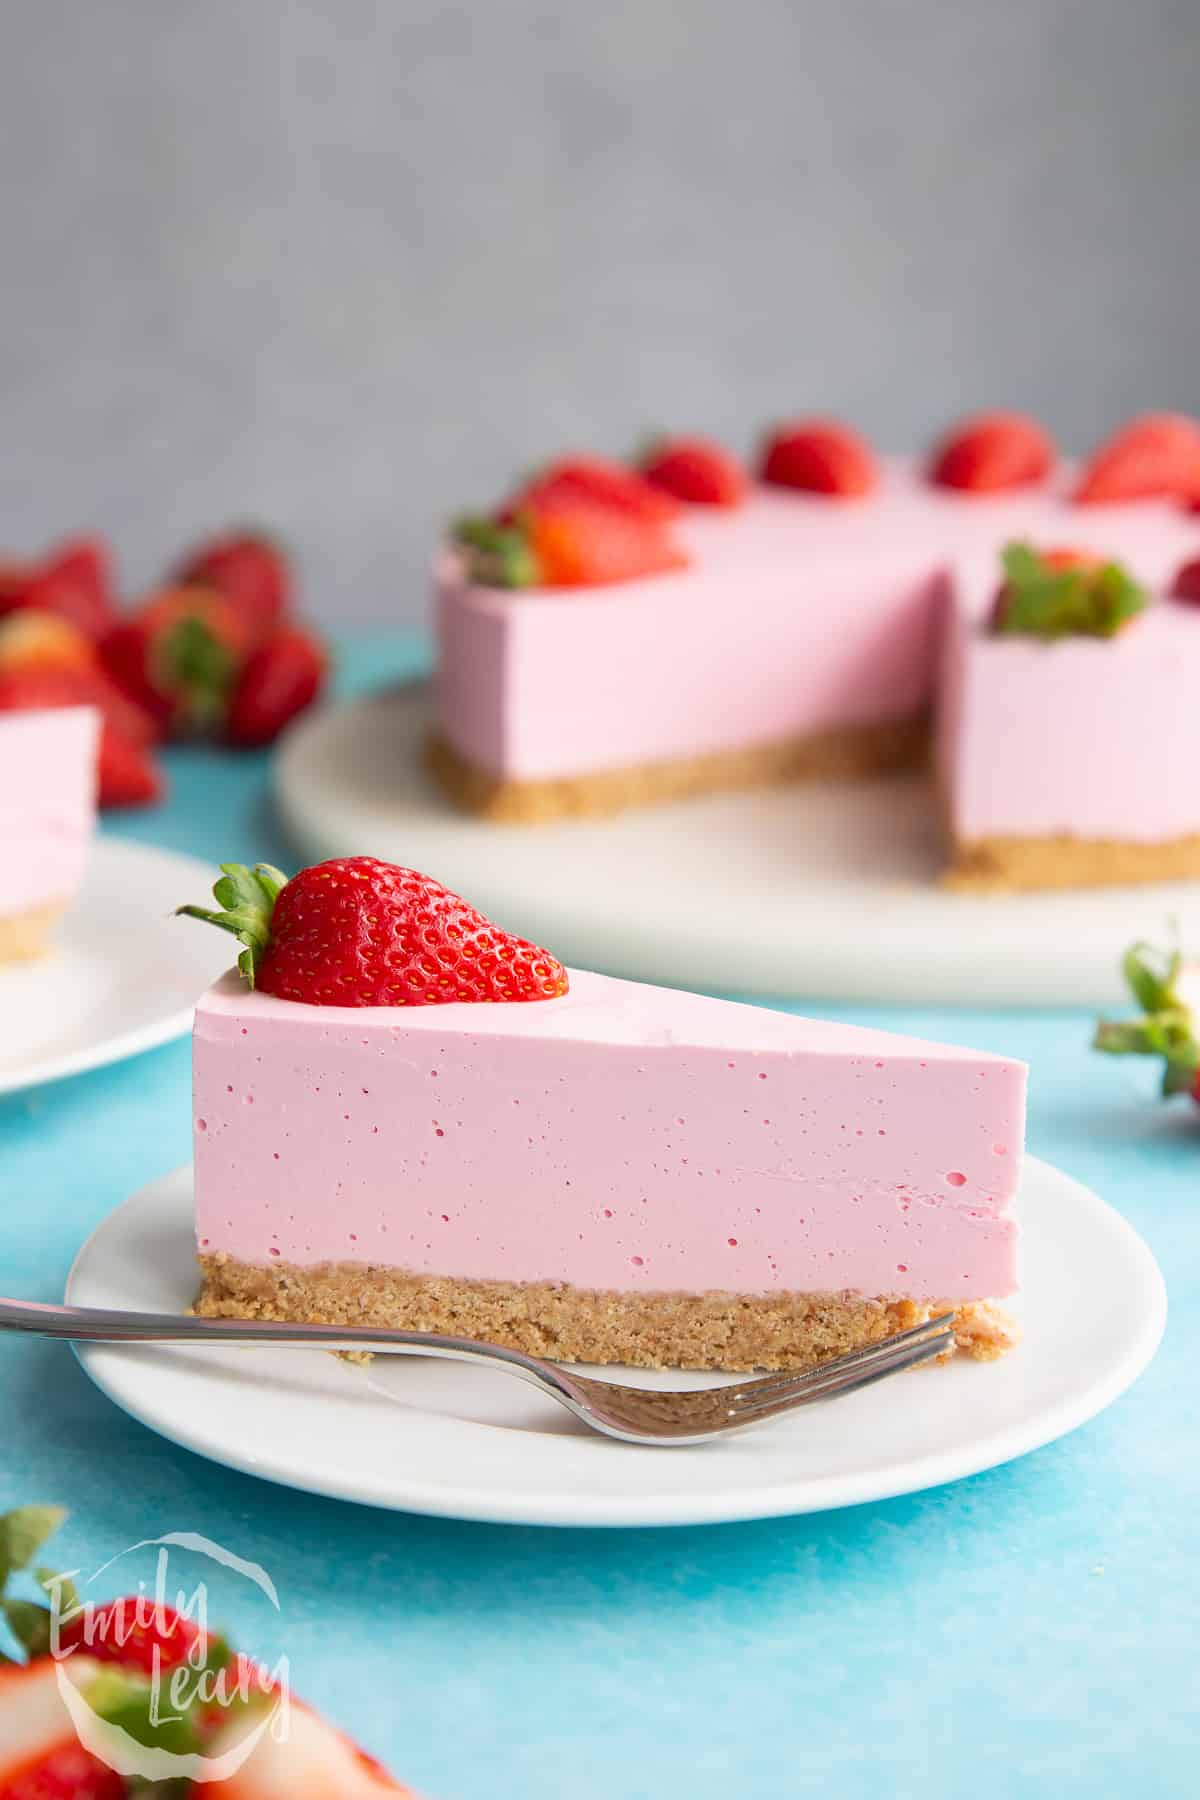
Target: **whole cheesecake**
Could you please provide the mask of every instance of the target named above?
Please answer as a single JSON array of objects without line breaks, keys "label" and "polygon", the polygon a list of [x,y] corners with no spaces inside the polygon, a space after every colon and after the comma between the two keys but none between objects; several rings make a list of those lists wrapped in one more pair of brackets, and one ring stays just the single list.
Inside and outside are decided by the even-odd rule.
[{"label": "whole cheesecake", "polygon": [[[824,421],[771,440],[756,479],[703,493],[677,482],[668,513],[628,524],[621,561],[602,535],[603,517],[645,506],[632,483],[650,487],[655,465],[619,480],[598,458],[563,461],[483,521],[460,522],[437,559],[435,721],[428,762],[449,797],[477,815],[525,824],[795,777],[879,775],[922,765],[935,721],[942,786],[951,799],[948,869],[955,886],[1029,887],[1200,874],[1200,818],[1192,737],[1180,727],[1190,755],[1153,768],[1148,754],[1124,755],[1142,718],[1200,690],[1200,643],[1189,622],[1159,617],[1145,630],[1145,654],[1089,643],[1048,657],[1036,633],[994,655],[981,646],[1007,546],[1074,550],[1121,564],[1147,589],[1164,596],[1200,549],[1200,426],[1168,414],[1137,421],[1081,469],[1059,462],[1032,423],[1006,414],[968,423],[930,459],[881,459],[841,428]],[[1025,766],[992,708],[1003,669],[1004,707],[1045,724],[1031,738],[1052,760],[1036,831],[1021,819]],[[1101,828],[1073,801],[1094,774],[1080,720],[1092,720],[1125,766]],[[1058,840],[1062,854],[979,847],[985,839]],[[991,762],[989,817],[974,814],[980,759]],[[562,554],[566,531],[575,531],[574,557]],[[1108,855],[1105,844],[1142,846]]]},{"label": "whole cheesecake", "polygon": [[53,924],[79,889],[95,824],[99,715],[87,706],[0,714],[0,961],[37,955],[44,947]]},{"label": "whole cheesecake", "polygon": [[[461,935],[448,937],[426,902],[447,892],[412,873],[401,912],[385,865],[353,857],[308,870],[280,889],[272,920],[260,930],[256,987],[230,972],[198,1004],[194,1040],[195,1214],[203,1315],[382,1325],[470,1336],[569,1361],[718,1369],[789,1368],[866,1343],[942,1310],[955,1310],[958,1347],[984,1359],[1012,1342],[1011,1325],[990,1305],[1016,1289],[1016,1228],[1009,1211],[1022,1169],[1025,1067],[1004,1058],[575,971],[498,930],[451,895]],[[312,922],[324,895],[356,881],[357,914],[323,960]],[[409,973],[369,979],[373,945],[400,946]],[[513,967],[533,968],[532,993],[510,978]],[[295,911],[308,895],[314,912],[299,926]],[[463,966],[475,984],[460,998]]]}]

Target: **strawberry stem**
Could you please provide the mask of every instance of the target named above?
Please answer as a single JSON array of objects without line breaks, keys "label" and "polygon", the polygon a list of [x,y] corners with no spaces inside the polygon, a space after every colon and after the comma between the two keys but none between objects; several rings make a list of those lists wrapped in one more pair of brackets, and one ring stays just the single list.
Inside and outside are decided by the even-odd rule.
[{"label": "strawberry stem", "polygon": [[1029,635],[1051,640],[1072,635],[1111,637],[1147,606],[1147,595],[1123,567],[1111,561],[1095,567],[1057,568],[1026,543],[1010,543],[1001,554],[1006,578],[992,627],[997,633]]},{"label": "strawberry stem", "polygon": [[176,916],[188,916],[214,925],[235,935],[244,947],[238,957],[238,968],[253,989],[258,967],[268,947],[275,902],[289,878],[272,865],[260,863],[251,868],[243,864],[220,864],[222,874],[212,889],[219,911],[186,904],[176,909]]},{"label": "strawberry stem", "polygon": [[1134,1054],[1161,1057],[1163,1064],[1162,1095],[1197,1091],[1197,1078],[1200,1073],[1200,1049],[1190,1008],[1181,999],[1177,986],[1184,962],[1180,951],[1160,952],[1141,942],[1129,949],[1122,963],[1125,979],[1143,1012],[1141,1019],[1126,1022],[1100,1021],[1093,1040],[1093,1048],[1114,1055]]}]

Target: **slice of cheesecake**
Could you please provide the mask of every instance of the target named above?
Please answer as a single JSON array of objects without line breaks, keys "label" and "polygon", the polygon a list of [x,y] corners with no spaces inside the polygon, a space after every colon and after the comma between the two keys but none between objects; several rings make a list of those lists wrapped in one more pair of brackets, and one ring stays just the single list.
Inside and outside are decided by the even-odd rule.
[{"label": "slice of cheesecake", "polygon": [[[563,1360],[722,1369],[785,1368],[854,1347],[948,1307],[957,1310],[959,1347],[986,1358],[1008,1346],[1010,1329],[986,1304],[1015,1291],[1015,1225],[1008,1213],[1022,1164],[1025,1067],[1004,1058],[581,972],[559,972],[554,997],[493,1003],[311,1004],[225,977],[198,1004],[194,1040],[195,1208],[204,1315],[387,1325],[477,1337]],[[324,981],[310,931],[296,966]],[[366,900],[377,939],[395,930],[379,902]],[[348,859],[307,871],[300,881],[372,859]],[[444,959],[431,948],[423,981],[435,981]]]},{"label": "slice of cheesecake", "polygon": [[0,961],[32,956],[43,950],[50,928],[79,888],[95,823],[99,716],[91,707],[72,707],[0,714]]},{"label": "slice of cheesecake", "polygon": [[[958,568],[947,605],[945,660],[936,735],[938,777],[950,848],[947,884],[964,890],[1001,891],[1149,882],[1200,877],[1200,634],[1200,605],[1145,589],[1114,561],[1074,550],[1039,552],[1018,543],[1006,555],[1023,582],[1024,613],[1005,627],[1000,615],[1012,587],[995,559]],[[1087,583],[1104,584],[1090,617]]]}]

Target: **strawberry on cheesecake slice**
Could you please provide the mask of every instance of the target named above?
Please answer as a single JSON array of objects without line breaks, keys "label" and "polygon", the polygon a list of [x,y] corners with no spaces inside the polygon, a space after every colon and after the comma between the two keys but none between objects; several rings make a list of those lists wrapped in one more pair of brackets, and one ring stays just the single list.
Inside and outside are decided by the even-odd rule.
[{"label": "strawberry on cheesecake slice", "polygon": [[0,704],[0,962],[36,955],[44,948],[50,928],[79,889],[95,822],[99,713],[87,705],[7,712]]},{"label": "strawberry on cheesecake slice", "polygon": [[1121,564],[1089,548],[1044,549],[1013,542],[997,564],[966,564],[956,572],[947,609],[946,644],[936,744],[939,778],[951,843],[947,883],[958,888],[997,891],[1163,880],[1200,875],[1200,795],[1192,775],[1200,758],[1200,610],[1186,599],[1152,594]]},{"label": "strawberry on cheesecake slice", "polygon": [[198,1003],[194,1041],[195,1209],[204,1314],[395,1326],[474,1336],[565,1360],[724,1369],[788,1368],[862,1344],[947,1307],[957,1311],[959,1347],[985,1358],[1008,1346],[1010,1328],[987,1304],[1015,1290],[1015,1226],[1007,1211],[1021,1172],[1025,1068],[1004,1058],[565,969],[547,952],[502,930],[432,879],[363,856],[317,864],[287,881],[276,869],[227,866],[215,890],[219,909],[183,908],[234,933],[244,945],[238,965]]}]

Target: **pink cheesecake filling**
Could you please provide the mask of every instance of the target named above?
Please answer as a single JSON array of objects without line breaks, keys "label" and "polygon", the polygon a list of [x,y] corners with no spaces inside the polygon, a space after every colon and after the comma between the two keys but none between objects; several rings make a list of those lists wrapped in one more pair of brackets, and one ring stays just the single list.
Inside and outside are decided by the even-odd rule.
[{"label": "pink cheesecake filling", "polygon": [[1023,1134],[1025,1068],[1015,1062],[902,1037],[573,972],[568,996],[536,1005],[368,1009],[312,1008],[251,992],[229,975],[198,1006],[194,1045],[196,1220],[199,1250],[258,1265],[369,1262],[466,1279],[563,1282],[598,1290],[781,1292],[841,1290],[960,1301],[1003,1297],[1015,1288],[1015,1224],[1005,1214],[1018,1182]]},{"label": "pink cheesecake filling", "polygon": [[743,508],[727,513],[697,507],[684,513],[677,532],[695,560],[678,573],[603,588],[506,592],[468,586],[455,553],[444,554],[437,569],[438,715],[440,728],[460,757],[497,777],[538,780],[761,745],[845,725],[870,725],[910,718],[931,700],[938,663],[938,577],[952,561],[985,554],[997,563],[1002,544],[1021,537],[1045,547],[1068,544],[1122,557],[1146,581],[1163,586],[1183,558],[1200,550],[1197,518],[1166,502],[1078,508],[1067,502],[1071,471],[1046,488],[979,497],[931,487],[912,463],[894,462],[875,496],[855,502],[760,488]]},{"label": "pink cheesecake filling", "polygon": [[95,819],[95,768],[100,716],[91,708],[66,708],[0,715],[0,917],[12,917],[44,905],[71,898],[80,886]]},{"label": "pink cheesecake filling", "polygon": [[1160,599],[1112,639],[1073,637],[1047,642],[1030,637],[992,634],[983,622],[998,584],[995,568],[960,571],[948,627],[937,753],[955,834],[961,839],[1065,835],[1153,843],[1200,833],[1200,607]]}]

